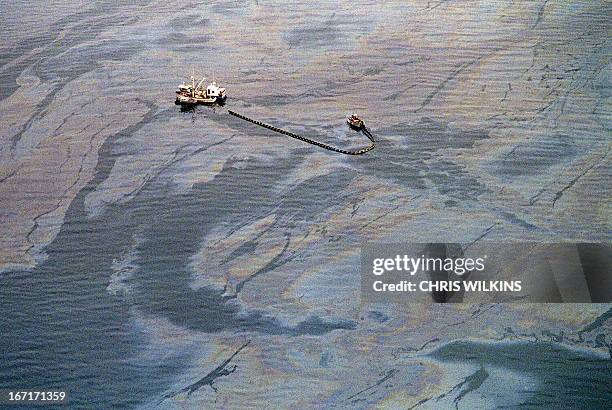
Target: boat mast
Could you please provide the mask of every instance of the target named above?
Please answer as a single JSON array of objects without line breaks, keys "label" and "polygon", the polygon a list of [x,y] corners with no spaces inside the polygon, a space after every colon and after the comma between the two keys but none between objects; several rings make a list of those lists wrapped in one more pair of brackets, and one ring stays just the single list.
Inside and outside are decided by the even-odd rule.
[{"label": "boat mast", "polygon": [[194,69],[192,66],[191,74],[192,88],[191,90],[192,98],[195,94],[195,79],[194,74],[195,76]]}]

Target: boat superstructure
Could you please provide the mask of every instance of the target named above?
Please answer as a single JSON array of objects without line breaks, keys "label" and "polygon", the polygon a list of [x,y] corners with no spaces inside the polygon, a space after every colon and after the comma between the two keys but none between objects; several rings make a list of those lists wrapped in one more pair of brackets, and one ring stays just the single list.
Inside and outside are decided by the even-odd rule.
[{"label": "boat superstructure", "polygon": [[348,125],[353,128],[357,130],[359,130],[364,127],[364,121],[362,120],[354,114],[347,119],[347,121]]},{"label": "boat superstructure", "polygon": [[192,105],[197,104],[206,104],[223,103],[227,97],[226,89],[222,87],[219,87],[214,79],[211,83],[204,87],[205,77],[196,82],[196,78],[192,72],[189,82],[184,82],[179,85],[176,93],[177,95],[175,103],[178,104]]}]

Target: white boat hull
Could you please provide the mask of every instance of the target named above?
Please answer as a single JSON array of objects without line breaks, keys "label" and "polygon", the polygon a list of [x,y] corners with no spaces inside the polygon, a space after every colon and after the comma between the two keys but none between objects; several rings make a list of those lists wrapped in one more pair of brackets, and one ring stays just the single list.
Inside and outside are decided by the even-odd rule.
[{"label": "white boat hull", "polygon": [[193,105],[198,104],[211,104],[223,102],[226,98],[226,96],[218,97],[195,97],[179,94],[176,99],[176,103],[179,104]]}]

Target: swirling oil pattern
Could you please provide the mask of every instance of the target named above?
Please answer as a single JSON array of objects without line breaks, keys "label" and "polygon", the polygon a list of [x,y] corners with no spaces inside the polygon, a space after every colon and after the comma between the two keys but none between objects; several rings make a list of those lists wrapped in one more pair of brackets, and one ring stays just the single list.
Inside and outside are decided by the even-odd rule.
[{"label": "swirling oil pattern", "polygon": [[[470,1],[293,1],[231,1],[33,2],[0,0],[0,389],[63,389],[69,391],[69,408],[89,408],[610,408],[612,321],[611,304],[476,304],[395,306],[360,302],[360,245],[366,242],[608,242],[610,238],[610,2],[604,0]],[[174,105],[176,87],[192,70],[227,88],[227,104],[186,110]],[[228,114],[228,109],[348,152],[367,146],[365,137],[346,126],[347,115],[361,117],[376,140],[376,148],[360,156],[340,155],[254,125]],[[534,278],[539,272],[526,268],[521,275]]]}]

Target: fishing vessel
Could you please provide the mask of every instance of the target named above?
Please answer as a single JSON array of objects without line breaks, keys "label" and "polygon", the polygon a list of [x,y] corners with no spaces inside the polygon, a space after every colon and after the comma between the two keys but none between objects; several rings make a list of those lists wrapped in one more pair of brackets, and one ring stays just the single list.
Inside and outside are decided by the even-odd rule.
[{"label": "fishing vessel", "polygon": [[204,88],[205,77],[196,82],[196,80],[193,71],[189,82],[184,82],[179,85],[176,91],[177,96],[175,103],[183,105],[208,104],[221,104],[227,99],[226,89],[218,86],[214,78],[212,82],[205,87]]},{"label": "fishing vessel", "polygon": [[352,128],[359,130],[363,128],[364,126],[364,121],[359,118],[354,114],[353,113],[347,120],[348,125]]}]

